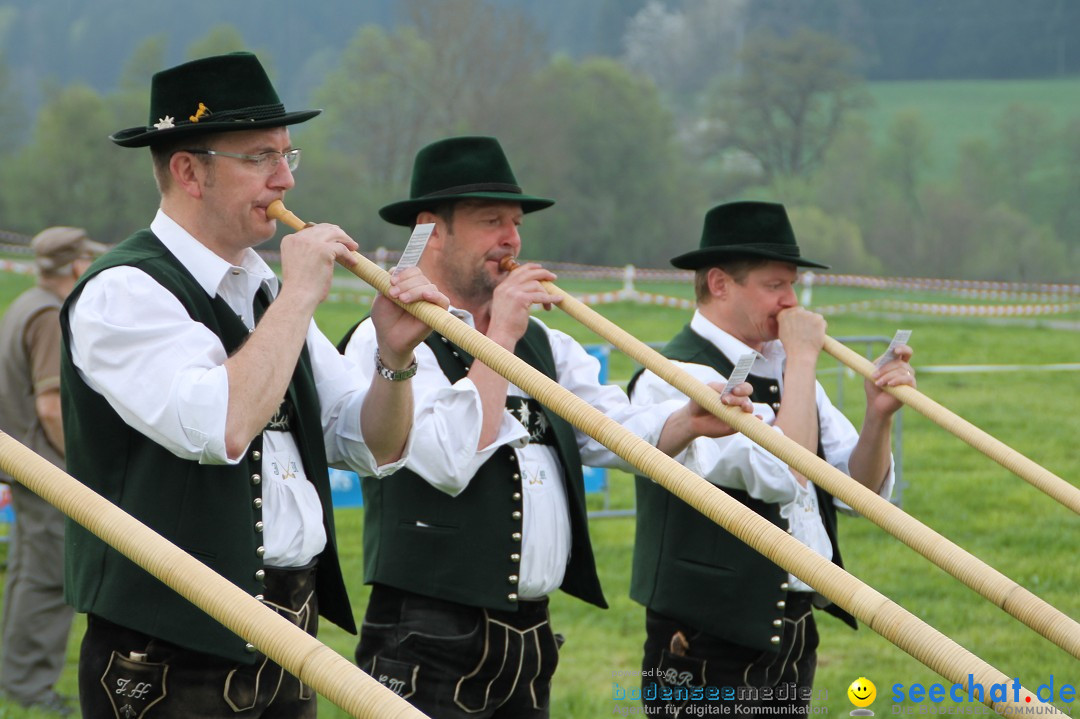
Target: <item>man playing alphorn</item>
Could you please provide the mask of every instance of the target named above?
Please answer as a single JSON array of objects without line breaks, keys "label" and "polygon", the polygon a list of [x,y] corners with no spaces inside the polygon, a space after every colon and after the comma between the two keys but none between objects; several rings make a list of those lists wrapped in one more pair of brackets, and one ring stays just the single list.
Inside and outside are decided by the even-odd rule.
[{"label": "man playing alphorn", "polygon": [[[558,658],[558,642],[549,624],[547,596],[558,589],[605,608],[588,534],[581,464],[626,467],[616,456],[441,336],[434,334],[416,349],[414,438],[405,469],[389,477],[365,480],[365,581],[373,585],[356,658],[361,667],[432,717],[517,718],[548,717],[550,683]],[[435,224],[418,266],[449,297],[454,315],[670,455],[677,455],[697,436],[731,434],[731,427],[684,400],[636,410],[618,388],[598,383],[599,364],[566,334],[550,329],[529,314],[533,307],[559,301],[540,284],[555,276],[534,262],[510,271],[504,263],[522,250],[519,229],[525,214],[548,207],[553,201],[524,194],[497,140],[486,137],[458,137],[424,147],[415,158],[410,198],[380,209],[383,219],[395,225]],[[343,343],[347,355],[362,362],[374,353],[372,326],[365,321]],[[746,385],[727,401],[748,409]]]},{"label": "man playing alphorn", "polygon": [[[282,283],[252,248],[273,237],[277,224],[266,216],[266,207],[293,186],[301,151],[292,147],[287,126],[307,120],[319,111],[286,112],[255,55],[239,53],[200,59],[156,74],[152,81],[149,124],[117,132],[111,139],[122,147],[150,147],[162,204],[149,229],[138,231],[90,268],[69,299],[62,317],[66,349],[62,371],[69,472],[312,635],[320,615],[353,633],[355,626],[337,555],[327,464],[376,474],[395,469],[403,456],[411,421],[411,386],[373,372],[369,382],[317,329],[312,314],[327,294],[336,260],[350,262],[357,244],[335,225],[316,225],[282,239]],[[309,688],[83,528],[68,522],[65,586],[69,602],[89,616],[79,664],[80,699],[85,716],[100,717],[161,717],[315,716],[316,702]],[[401,369],[411,363],[414,346],[431,330],[383,297],[372,308],[381,365]],[[446,301],[416,270],[399,276],[391,293],[404,301]]]},{"label": "man playing alphorn", "polygon": [[[651,480],[637,477],[637,525],[630,596],[647,607],[642,694],[650,716],[677,716],[688,699],[676,691],[704,687],[694,704],[806,706],[814,676],[818,639],[811,608],[819,606],[854,626],[853,618]],[[696,311],[691,321],[662,352],[702,382],[724,381],[744,354],[754,357],[749,377],[756,414],[791,439],[884,497],[889,495],[894,481],[889,442],[893,415],[902,404],[882,390],[882,386],[915,385],[910,348],[902,344],[866,385],[867,407],[861,433],[831,403],[815,377],[816,362],[824,342],[826,325],[823,317],[798,306],[794,288],[798,267],[826,267],[802,257],[783,206],[760,202],[738,202],[717,206],[706,214],[700,248],[672,259],[677,268],[695,270]],[[836,510],[839,502],[745,436],[735,435],[694,444],[695,459],[708,480],[842,567],[836,536]],[[634,405],[650,406],[684,396],[649,371],[632,380],[630,391]]]}]

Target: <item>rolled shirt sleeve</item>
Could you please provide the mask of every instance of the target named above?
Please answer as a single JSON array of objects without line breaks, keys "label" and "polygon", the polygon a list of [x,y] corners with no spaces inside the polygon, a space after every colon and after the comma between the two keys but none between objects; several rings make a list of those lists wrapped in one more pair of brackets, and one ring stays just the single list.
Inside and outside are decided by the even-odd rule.
[{"label": "rolled shirt sleeve", "polygon": [[[787,464],[742,433],[716,439],[700,438],[694,441],[686,453],[685,463],[711,482],[719,486],[745,491],[751,496],[762,501],[784,505],[794,502],[800,495],[801,488]],[[850,421],[832,404],[821,385],[816,383],[816,396],[820,421],[820,437],[826,460],[830,465],[849,476],[849,458],[860,436]],[[644,371],[635,386],[632,397],[634,403],[648,404],[686,397],[681,392],[649,371]],[[726,378],[712,368],[697,364],[674,362],[701,382],[725,382]],[[776,414],[769,404],[754,403],[754,413],[776,432],[783,434],[781,429],[775,426]],[[890,497],[894,481],[894,469],[892,461],[880,495]],[[846,503],[834,498],[837,508],[848,513],[854,513]]]},{"label": "rolled shirt sleeve", "polygon": [[[585,402],[653,446],[658,442],[662,430],[670,415],[687,403],[685,397],[671,399],[646,406],[632,406],[626,395],[618,386],[599,383],[600,364],[598,360],[587,352],[578,342],[563,332],[546,327],[555,360],[559,384]],[[632,472],[637,470],[601,443],[580,430],[576,430],[583,465],[619,469]]]},{"label": "rolled shirt sleeve", "polygon": [[[477,449],[483,420],[479,393],[467,376],[452,385],[442,371],[434,354],[424,343],[415,349],[418,370],[413,379],[414,403],[413,443],[406,466],[435,487],[453,496],[463,491],[479,469],[500,446],[508,445],[518,450],[528,443],[528,432],[518,420],[505,410],[497,436],[488,446]],[[655,446],[667,418],[686,401],[667,402],[653,407],[633,407],[619,387],[599,383],[599,362],[570,336],[544,326],[551,344],[559,385]],[[633,471],[632,467],[606,447],[578,429],[576,434],[583,465],[620,468]],[[369,319],[358,327],[348,345],[346,355],[356,360],[362,372],[370,376],[375,344],[374,332]],[[507,394],[526,395],[524,391],[511,385]]]},{"label": "rolled shirt sleeve", "polygon": [[206,464],[233,464],[225,450],[225,423],[228,400],[228,378],[224,363],[227,357],[221,342],[205,325],[193,321],[178,299],[145,273],[132,267],[117,267],[106,270],[89,280],[70,313],[73,362],[89,387],[103,396],[128,425],[180,457]]},{"label": "rolled shirt sleeve", "polygon": [[[849,419],[831,403],[820,383],[817,383],[817,400],[819,411],[821,440],[826,460],[837,469],[846,475],[851,476],[849,464],[850,457],[859,439],[859,434]],[[878,493],[882,497],[887,499],[891,497],[895,482],[895,459],[890,453],[889,464],[885,479]],[[850,515],[858,514],[850,506],[838,498],[834,497],[834,504],[838,510]]]},{"label": "rolled shirt sleeve", "polygon": [[[229,395],[226,352],[219,338],[203,324],[193,321],[177,298],[140,269],[115,266],[90,279],[70,312],[73,362],[89,387],[103,396],[126,423],[177,456],[204,464],[234,464],[240,460],[228,458],[224,442]],[[370,377],[363,381],[353,362],[341,356],[312,321],[308,329],[306,341],[319,398],[327,459],[333,465],[376,476],[394,471],[403,464],[409,452],[396,462],[378,467],[362,437],[360,415]]]},{"label": "rolled shirt sleeve", "polygon": [[[725,437],[715,438],[699,438],[693,441],[687,451],[684,463],[712,483],[722,487],[741,490],[762,501],[784,504],[794,500],[799,486],[788,465],[745,435],[737,433]],[[632,396],[633,404],[650,404],[675,400],[687,401],[686,395],[650,371],[644,371],[635,385]],[[727,380],[715,370],[703,365],[679,362],[673,363],[703,383],[718,382],[723,383]],[[754,404],[754,414],[761,417],[774,431],[782,434],[782,430],[773,426],[775,414],[768,404]]]},{"label": "rolled shirt sleeve", "polygon": [[[522,424],[505,411],[497,436],[488,446],[478,450],[483,418],[480,396],[474,384],[466,377],[452,385],[442,371],[434,354],[428,346],[422,343],[413,350],[419,368],[413,379],[414,412],[408,457],[400,463],[423,478],[434,487],[452,496],[456,496],[465,489],[480,467],[504,444],[519,448],[528,443],[528,433]],[[357,327],[346,349],[346,357],[352,360],[362,381],[369,381],[374,372],[375,330],[369,318]]]}]

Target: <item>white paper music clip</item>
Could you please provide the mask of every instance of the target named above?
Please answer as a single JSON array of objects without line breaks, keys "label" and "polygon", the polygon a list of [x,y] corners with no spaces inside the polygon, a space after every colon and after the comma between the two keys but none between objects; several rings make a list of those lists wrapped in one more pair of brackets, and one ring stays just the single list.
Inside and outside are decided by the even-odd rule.
[{"label": "white paper music clip", "polygon": [[731,393],[735,387],[744,382],[756,358],[757,354],[752,352],[744,354],[740,357],[727,382],[721,393],[721,397],[725,396]]},{"label": "white paper music clip", "polygon": [[906,345],[912,333],[912,330],[897,330],[886,351],[881,358],[880,357],[874,365],[879,368],[896,359],[895,348],[900,345]]},{"label": "white paper music clip", "polygon": [[431,235],[436,223],[423,223],[416,225],[412,234],[396,266],[396,270],[403,270],[417,265]]}]

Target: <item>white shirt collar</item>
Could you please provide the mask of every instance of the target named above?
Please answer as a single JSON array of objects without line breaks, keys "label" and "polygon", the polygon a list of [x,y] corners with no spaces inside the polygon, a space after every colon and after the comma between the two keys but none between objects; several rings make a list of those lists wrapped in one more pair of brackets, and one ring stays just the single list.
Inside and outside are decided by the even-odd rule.
[{"label": "white shirt collar", "polygon": [[278,284],[276,276],[263,259],[251,247],[245,250],[242,263],[239,267],[232,265],[214,253],[196,239],[160,208],[150,226],[151,230],[167,249],[180,261],[209,296],[213,297],[218,294],[223,283],[234,269],[242,270],[259,281],[268,285],[273,295],[277,294]]},{"label": "white shirt collar", "polygon": [[449,313],[465,323],[471,328],[475,329],[475,319],[470,311],[451,306],[447,309]]}]

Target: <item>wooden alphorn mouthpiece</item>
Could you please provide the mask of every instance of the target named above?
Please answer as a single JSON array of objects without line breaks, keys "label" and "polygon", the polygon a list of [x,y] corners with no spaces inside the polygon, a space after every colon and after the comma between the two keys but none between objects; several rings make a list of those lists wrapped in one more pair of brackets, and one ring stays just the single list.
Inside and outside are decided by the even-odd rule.
[{"label": "wooden alphorn mouthpiece", "polygon": [[303,229],[307,224],[286,208],[281,200],[275,200],[270,203],[266,209],[266,214],[269,219],[279,220],[293,229],[298,230]]},{"label": "wooden alphorn mouthpiece", "polygon": [[500,259],[499,264],[500,269],[506,272],[511,272],[520,266],[520,265],[513,256],[507,255]]}]

